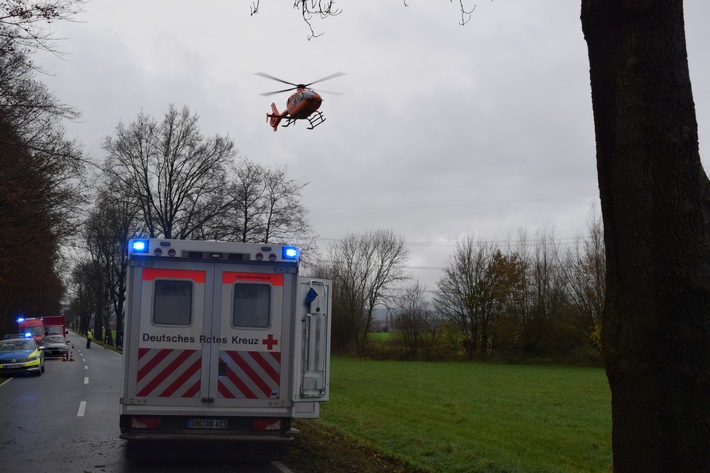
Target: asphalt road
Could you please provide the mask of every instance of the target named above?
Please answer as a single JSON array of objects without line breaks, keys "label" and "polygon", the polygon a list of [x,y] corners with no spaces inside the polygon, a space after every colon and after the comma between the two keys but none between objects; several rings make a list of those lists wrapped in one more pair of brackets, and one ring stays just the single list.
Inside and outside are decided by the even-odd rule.
[{"label": "asphalt road", "polygon": [[190,445],[169,445],[153,449],[141,460],[126,460],[125,441],[119,438],[119,397],[121,377],[121,355],[93,342],[91,349],[86,349],[84,338],[71,333],[67,338],[74,344],[73,361],[45,360],[45,372],[42,376],[22,375],[0,381],[0,472],[15,473],[27,472],[40,473],[74,472],[83,473],[113,472],[132,473],[230,472],[237,473],[288,473],[290,469],[278,462],[256,462],[235,458],[234,449],[218,447],[209,451],[197,450]]}]

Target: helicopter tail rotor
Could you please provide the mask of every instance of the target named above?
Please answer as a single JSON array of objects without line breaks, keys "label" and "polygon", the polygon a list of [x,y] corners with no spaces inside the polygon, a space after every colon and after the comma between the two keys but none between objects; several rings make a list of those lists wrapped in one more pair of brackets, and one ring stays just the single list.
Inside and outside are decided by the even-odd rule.
[{"label": "helicopter tail rotor", "polygon": [[266,116],[270,126],[273,127],[274,131],[277,131],[279,123],[280,123],[283,117],[279,112],[274,102],[271,106],[272,108],[272,114],[267,113]]}]

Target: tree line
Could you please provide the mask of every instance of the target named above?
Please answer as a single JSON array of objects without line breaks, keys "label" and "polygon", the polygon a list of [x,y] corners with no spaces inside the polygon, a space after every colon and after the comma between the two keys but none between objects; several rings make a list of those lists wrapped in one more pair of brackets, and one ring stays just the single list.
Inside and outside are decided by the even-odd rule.
[{"label": "tree line", "polygon": [[21,315],[58,314],[64,287],[60,275],[64,264],[60,250],[74,232],[78,221],[78,210],[84,201],[83,182],[85,163],[80,143],[66,138],[61,121],[79,118],[79,113],[71,107],[60,102],[37,77],[38,70],[30,58],[34,50],[55,52],[49,31],[41,26],[47,22],[71,16],[74,11],[73,1],[55,5],[10,1],[0,4],[0,155],[2,162],[0,169],[0,331],[17,332],[16,316]]},{"label": "tree line", "polygon": [[[393,357],[403,359],[485,359],[493,357],[519,360],[531,357],[568,358],[572,355],[583,356],[583,361],[600,363],[601,316],[604,309],[605,286],[604,282],[605,262],[601,218],[592,213],[585,237],[579,237],[573,246],[563,247],[551,233],[541,233],[532,239],[522,230],[517,240],[504,246],[467,235],[460,239],[445,265],[435,290],[429,291],[406,273],[407,252],[405,240],[386,230],[349,235],[329,247],[327,259],[318,266],[318,274],[334,279],[333,351],[361,356]],[[373,315],[377,306],[387,308],[389,328],[394,334],[383,351],[382,343],[372,348],[369,335],[374,330]]]}]

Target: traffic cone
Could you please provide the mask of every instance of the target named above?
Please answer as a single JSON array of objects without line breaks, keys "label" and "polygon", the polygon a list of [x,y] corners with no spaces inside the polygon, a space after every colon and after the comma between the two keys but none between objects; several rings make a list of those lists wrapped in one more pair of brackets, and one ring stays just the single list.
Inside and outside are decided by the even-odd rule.
[{"label": "traffic cone", "polygon": [[70,357],[69,361],[73,361],[71,362],[75,361],[73,354],[73,350],[70,350]]}]

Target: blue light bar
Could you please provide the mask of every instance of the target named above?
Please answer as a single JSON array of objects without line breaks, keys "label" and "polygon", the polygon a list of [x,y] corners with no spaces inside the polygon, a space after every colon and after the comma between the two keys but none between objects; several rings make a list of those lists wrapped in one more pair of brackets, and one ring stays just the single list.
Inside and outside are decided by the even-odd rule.
[{"label": "blue light bar", "polygon": [[149,244],[148,240],[132,240],[131,245],[132,252],[138,254],[147,254],[149,251]]},{"label": "blue light bar", "polygon": [[299,257],[299,250],[297,247],[293,246],[284,246],[282,250],[282,259],[287,260],[292,260],[297,261]]},{"label": "blue light bar", "polygon": [[25,320],[24,317],[20,316],[21,317],[18,317],[16,321],[17,321],[17,323],[23,322]]}]

